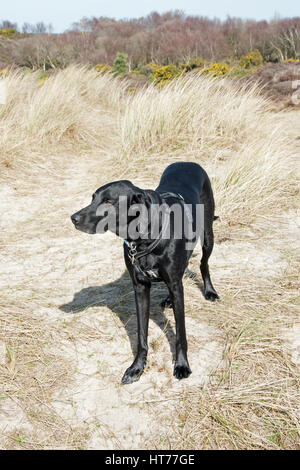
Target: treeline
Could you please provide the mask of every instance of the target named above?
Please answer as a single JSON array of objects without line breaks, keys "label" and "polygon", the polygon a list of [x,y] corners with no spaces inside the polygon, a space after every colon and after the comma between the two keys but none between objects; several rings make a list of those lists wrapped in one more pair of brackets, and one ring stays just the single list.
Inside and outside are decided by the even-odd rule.
[{"label": "treeline", "polygon": [[143,18],[118,20],[104,17],[96,18],[84,18],[62,34],[53,34],[51,25],[40,23],[35,25],[25,24],[19,29],[17,25],[4,20],[0,25],[0,66],[13,65],[47,69],[64,67],[72,63],[113,64],[118,52],[127,53],[130,68],[134,69],[140,65],[153,62],[161,65],[187,63],[193,58],[200,57],[210,62],[223,61],[231,62],[238,59],[257,48],[266,62],[276,62],[300,58],[300,17],[267,21],[244,20],[237,18],[228,18],[224,21],[196,16],[189,16],[180,11],[172,11],[162,14],[154,12]]}]

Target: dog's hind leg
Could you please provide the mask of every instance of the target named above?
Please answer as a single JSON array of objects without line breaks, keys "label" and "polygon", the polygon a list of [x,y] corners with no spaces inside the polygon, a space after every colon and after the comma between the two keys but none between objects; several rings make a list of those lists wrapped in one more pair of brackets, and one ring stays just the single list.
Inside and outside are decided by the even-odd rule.
[{"label": "dog's hind leg", "polygon": [[212,252],[214,244],[214,237],[212,227],[210,228],[205,228],[204,235],[204,242],[202,248],[202,257],[200,267],[201,272],[204,283],[204,295],[207,300],[214,301],[219,298],[219,297],[212,284],[209,271],[208,260]]},{"label": "dog's hind leg", "polygon": [[174,371],[173,375],[178,379],[187,378],[191,373],[187,357],[187,343],[185,326],[184,307],[184,294],[183,289],[182,280],[175,282],[167,282],[170,294],[170,298],[172,303],[174,314],[176,326],[176,349]]}]

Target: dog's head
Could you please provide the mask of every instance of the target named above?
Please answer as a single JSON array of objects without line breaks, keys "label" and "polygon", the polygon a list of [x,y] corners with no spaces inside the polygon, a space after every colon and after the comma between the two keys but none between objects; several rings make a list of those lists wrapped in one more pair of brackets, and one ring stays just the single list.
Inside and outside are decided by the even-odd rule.
[{"label": "dog's head", "polygon": [[103,233],[109,230],[127,239],[127,232],[129,223],[134,219],[134,215],[130,214],[130,207],[137,204],[146,207],[149,202],[149,198],[145,191],[133,185],[130,181],[124,180],[107,184],[99,188],[93,195],[91,204],[70,216],[73,223],[78,230],[91,234],[99,233]]}]

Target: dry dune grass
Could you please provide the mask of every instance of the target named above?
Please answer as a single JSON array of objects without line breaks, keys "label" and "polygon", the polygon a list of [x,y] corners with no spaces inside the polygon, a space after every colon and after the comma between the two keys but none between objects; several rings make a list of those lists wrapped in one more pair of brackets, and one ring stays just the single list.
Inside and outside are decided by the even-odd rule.
[{"label": "dry dune grass", "polygon": [[[300,446],[299,431],[299,357],[296,363],[292,360],[284,343],[284,331],[299,321],[298,270],[300,258],[291,259],[295,254],[294,249],[286,250],[288,261],[285,268],[275,274],[268,265],[260,272],[253,268],[255,263],[249,259],[247,268],[240,266],[234,275],[220,275],[225,305],[218,304],[217,308],[206,314],[214,316],[211,320],[225,334],[224,364],[211,379],[210,386],[200,392],[196,389],[188,390],[182,402],[178,407],[178,413],[184,425],[178,434],[177,445],[190,448],[247,449],[296,449]],[[252,242],[256,248],[258,261],[264,254],[264,243],[272,243],[269,237],[260,233],[259,237],[254,237]],[[240,257],[247,257],[246,245],[242,246],[242,250],[238,252]],[[283,244],[278,241],[275,245],[279,254]],[[282,238],[283,234],[278,231],[277,236]],[[265,239],[263,243],[259,242],[258,238]],[[291,243],[288,236],[284,241]],[[273,230],[272,224],[267,229]]]},{"label": "dry dune grass", "polygon": [[232,149],[232,146],[249,137],[253,131],[260,127],[258,122],[264,109],[264,101],[257,95],[255,86],[250,89],[236,87],[227,81],[203,76],[199,73],[187,76],[172,82],[160,90],[153,86],[138,91],[132,96],[127,99],[126,107],[122,124],[122,150],[131,155],[132,151],[150,152],[156,148],[165,150],[184,149],[194,151],[214,152],[223,149]]},{"label": "dry dune grass", "polygon": [[[151,86],[132,94],[126,83],[81,67],[70,67],[41,83],[36,75],[13,74],[7,78],[7,103],[0,107],[1,230],[0,253],[2,267],[0,313],[0,420],[5,422],[1,446],[7,448],[83,448],[96,446],[178,448],[299,449],[299,365],[287,345],[284,332],[292,332],[298,320],[298,272],[297,179],[296,157],[299,152],[297,120],[299,112],[274,113],[254,88],[239,87],[231,82],[196,75],[177,81],[159,90]],[[67,216],[88,201],[94,189],[107,181],[126,177],[145,187],[155,187],[162,170],[169,163],[177,160],[193,160],[203,165],[212,179],[219,221],[215,226],[217,244],[211,262],[211,271],[222,300],[213,306],[202,299],[198,288],[199,256],[190,261],[190,275],[185,281],[187,319],[194,328],[189,330],[193,374],[179,390],[169,375],[168,365],[162,366],[166,343],[163,332],[153,339],[155,328],[150,325],[151,365],[138,384],[125,388],[118,385],[121,374],[119,361],[128,366],[128,340],[126,333],[134,307],[130,281],[122,273],[122,251],[118,240],[103,240],[96,260],[94,254],[98,242],[72,231]],[[107,389],[100,412],[112,414],[105,424],[98,417],[77,413],[75,421],[53,404],[59,395],[72,395],[65,408],[77,397],[71,393],[74,377],[90,386],[88,373],[78,377],[78,356],[84,372],[86,363],[103,350],[105,366],[93,376],[93,387],[102,382]],[[212,352],[218,364],[203,388],[197,381],[199,349],[198,329],[203,327],[208,336],[210,331],[218,331],[218,348]],[[124,403],[111,405],[106,396],[130,397],[130,413],[135,417],[134,390],[142,391],[136,400],[146,428],[150,419],[152,432],[142,438],[132,427],[123,442],[117,418],[124,420]],[[80,297],[78,314],[62,314],[58,306],[71,302],[73,293],[85,287],[86,297]],[[154,288],[153,315],[160,315],[157,305],[162,295],[162,286]],[[97,348],[98,340],[102,350],[85,356],[81,344]],[[168,313],[164,331],[173,326],[172,315]],[[101,429],[100,441],[95,440],[96,429]],[[76,356],[69,353],[71,345],[76,349]],[[161,373],[167,380],[162,386]]]},{"label": "dry dune grass", "polygon": [[3,79],[6,90],[6,103],[0,108],[1,124],[0,130],[1,154],[1,159],[4,159],[9,166],[17,156],[22,157],[26,152],[47,153],[56,150],[62,144],[74,151],[78,146],[82,149],[110,144],[109,139],[111,119],[115,117],[121,99],[124,94],[126,86],[118,80],[112,80],[108,74],[99,77],[99,73],[82,67],[73,67],[62,71],[46,80],[38,80],[38,73],[26,74],[15,72]]},{"label": "dry dune grass", "polygon": [[295,152],[289,145],[290,139],[277,115],[270,112],[268,103],[259,96],[257,87],[239,87],[233,83],[215,78],[209,78],[196,74],[176,81],[159,91],[154,86],[139,91],[132,97],[127,98],[124,114],[121,124],[121,136],[120,157],[131,162],[134,154],[134,165],[139,165],[139,159],[144,164],[148,156],[159,154],[199,161],[209,160],[216,177],[214,184],[216,195],[220,215],[226,219],[237,220],[242,212],[244,224],[252,221],[258,214],[270,210],[276,198],[281,197],[281,203],[285,203],[284,195],[289,196],[292,176],[294,172]]}]

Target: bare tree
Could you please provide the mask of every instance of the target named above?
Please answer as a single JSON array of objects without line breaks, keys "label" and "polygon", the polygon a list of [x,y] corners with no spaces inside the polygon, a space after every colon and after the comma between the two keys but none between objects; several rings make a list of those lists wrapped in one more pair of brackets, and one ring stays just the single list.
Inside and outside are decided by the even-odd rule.
[{"label": "bare tree", "polygon": [[16,31],[18,27],[17,23],[14,23],[8,20],[2,20],[0,23],[0,29],[16,29]]},{"label": "bare tree", "polygon": [[36,24],[32,24],[25,22],[22,26],[22,32],[26,34],[44,34],[48,33],[49,34],[53,33],[53,27],[51,23],[47,24],[43,22],[37,22]]}]

